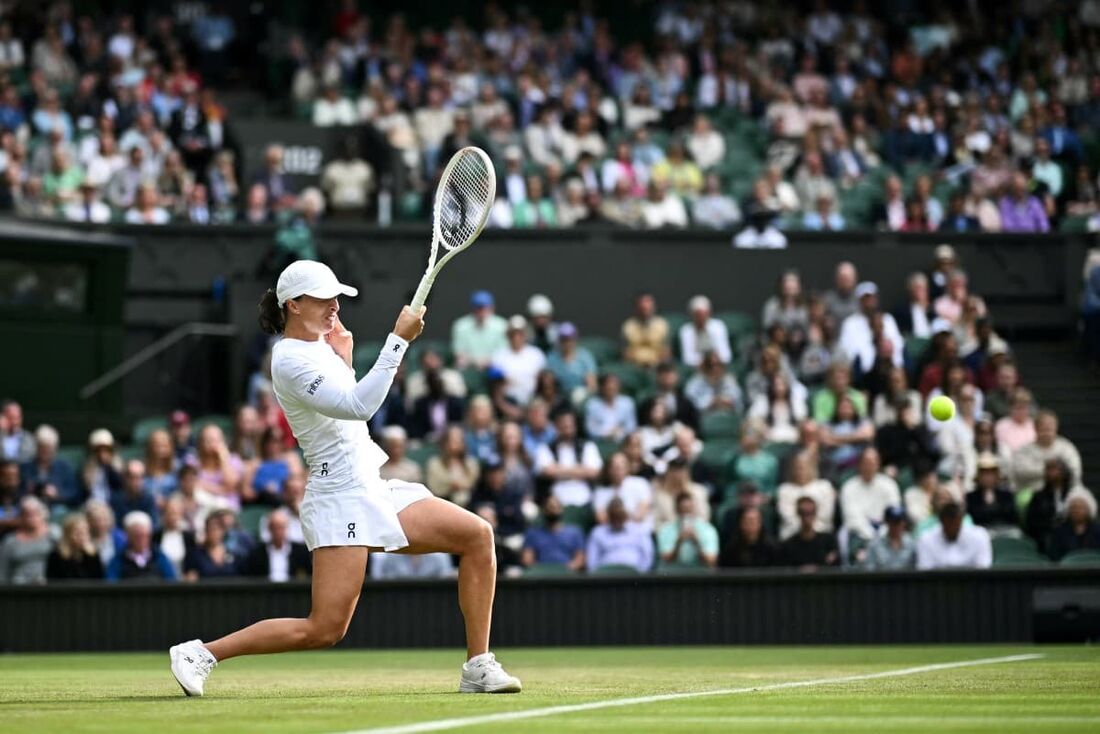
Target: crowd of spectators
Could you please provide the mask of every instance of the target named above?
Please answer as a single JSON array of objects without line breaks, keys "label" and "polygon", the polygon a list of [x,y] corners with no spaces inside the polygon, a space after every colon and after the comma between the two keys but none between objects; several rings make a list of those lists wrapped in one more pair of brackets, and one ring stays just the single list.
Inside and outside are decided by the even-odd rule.
[{"label": "crowd of spectators", "polygon": [[[878,569],[990,566],[997,548],[1011,547],[1047,562],[1100,547],[1096,499],[1082,484],[1082,459],[1050,410],[1041,410],[950,245],[938,246],[931,269],[908,276],[905,300],[886,308],[852,262],[838,263],[831,289],[807,293],[797,271],[785,271],[757,317],[739,312],[715,312],[706,295],[691,298],[685,314],[661,313],[653,293],[639,293],[617,339],[586,336],[542,294],[531,296],[524,315],[498,316],[489,291],[472,293],[469,312],[453,322],[450,341],[417,341],[370,426],[388,454],[381,476],[424,483],[438,496],[471,509],[494,526],[502,572],[647,571],[651,569],[839,566]],[[7,402],[0,413],[0,580],[28,582],[51,578],[199,578],[247,574],[284,581],[310,572],[297,515],[307,476],[264,366],[250,379],[249,398],[225,428],[216,422],[196,425],[180,410],[159,425],[135,428],[135,446],[121,448],[107,429],[93,430],[76,466],[59,453],[60,437],[48,424],[29,429],[18,402]],[[446,555],[414,559],[377,556],[370,572],[377,577],[450,574],[454,566]],[[947,422],[931,419],[927,405],[941,394],[952,398],[958,410]],[[360,339],[354,361],[361,374],[374,363],[380,344]]]},{"label": "crowd of spectators", "polygon": [[500,169],[500,184],[490,223],[497,228],[565,227],[594,222],[641,228],[698,226],[741,231],[740,246],[782,247],[784,229],[836,230],[873,227],[906,232],[1044,232],[1059,226],[1100,229],[1097,169],[1100,153],[1100,15],[1095,0],[1068,4],[1038,1],[1002,9],[971,3],[928,8],[817,1],[806,14],[796,6],[754,3],[660,2],[646,8],[652,15],[641,38],[617,37],[609,20],[584,1],[549,28],[529,9],[490,2],[475,23],[461,17],[413,28],[402,13],[372,19],[355,0],[343,0],[319,37],[297,32],[273,35],[263,53],[300,113],[319,127],[369,128],[389,143],[399,176],[387,169],[385,183],[349,135],[319,172],[318,186],[302,197],[283,171],[282,150],[273,144],[258,170],[242,174],[241,147],[217,88],[226,89],[223,53],[237,32],[232,18],[212,8],[187,14],[77,15],[68,1],[45,5],[37,16],[0,17],[0,208],[27,216],[98,222],[264,222],[307,208],[310,215],[364,216],[381,187],[422,200],[429,196],[440,167],[456,149],[472,143],[487,148]]}]

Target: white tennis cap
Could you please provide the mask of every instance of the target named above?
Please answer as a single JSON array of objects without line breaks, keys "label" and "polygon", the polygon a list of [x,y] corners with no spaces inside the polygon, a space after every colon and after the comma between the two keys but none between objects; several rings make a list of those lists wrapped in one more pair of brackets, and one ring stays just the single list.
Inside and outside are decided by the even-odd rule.
[{"label": "white tennis cap", "polygon": [[286,301],[306,295],[322,299],[329,299],[338,295],[357,296],[359,290],[340,282],[328,266],[320,262],[308,260],[299,260],[286,267],[279,276],[276,291],[279,307],[285,306]]}]

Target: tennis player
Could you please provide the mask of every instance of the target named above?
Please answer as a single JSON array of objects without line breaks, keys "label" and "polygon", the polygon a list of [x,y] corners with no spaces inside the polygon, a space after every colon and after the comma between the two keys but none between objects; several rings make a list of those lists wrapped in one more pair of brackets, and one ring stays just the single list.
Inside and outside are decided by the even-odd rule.
[{"label": "tennis player", "polygon": [[493,532],[489,524],[466,510],[432,495],[424,485],[381,479],[378,470],[388,457],[371,439],[366,422],[383,402],[409,345],[422,332],[424,308],[418,314],[405,306],[372,369],[357,382],[352,367],[353,337],[339,320],[339,296],[357,296],[357,290],[340,282],[326,264],[299,260],[282,271],[275,290],[268,290],[260,303],[260,322],[266,333],[283,335],[273,348],[272,371],[274,391],[304,452],[310,475],[299,514],[306,543],[313,555],[312,604],[308,618],[267,619],[211,642],[192,640],[170,648],[171,670],[187,696],[203,696],[205,678],[218,663],[238,656],[330,647],[343,639],[357,605],[370,551],[422,554],[440,551],[460,556],[458,595],[466,629],[467,659],[462,669],[459,691],[469,693],[520,692],[522,682],[505,672],[488,648],[496,571]]}]

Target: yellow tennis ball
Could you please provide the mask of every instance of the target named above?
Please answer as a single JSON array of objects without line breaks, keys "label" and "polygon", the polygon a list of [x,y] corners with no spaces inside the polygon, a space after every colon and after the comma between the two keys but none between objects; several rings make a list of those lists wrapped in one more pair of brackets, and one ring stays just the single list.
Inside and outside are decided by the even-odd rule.
[{"label": "yellow tennis ball", "polygon": [[951,419],[955,413],[955,405],[952,399],[946,396],[941,395],[936,397],[931,401],[930,408],[931,415],[938,421],[946,421]]}]

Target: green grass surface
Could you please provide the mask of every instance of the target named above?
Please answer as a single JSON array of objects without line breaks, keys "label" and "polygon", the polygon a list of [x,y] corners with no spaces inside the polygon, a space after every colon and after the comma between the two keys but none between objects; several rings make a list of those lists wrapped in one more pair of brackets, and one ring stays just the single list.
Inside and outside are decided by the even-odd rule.
[{"label": "green grass surface", "polygon": [[203,699],[186,699],[169,673],[167,654],[129,654],[0,656],[0,730],[7,732],[265,732],[339,732],[546,707],[679,692],[735,689],[804,680],[868,674],[925,665],[1027,653],[1043,654],[1043,659],[960,668],[888,678],[652,702],[465,727],[457,731],[553,732],[610,731],[635,732],[921,732],[1100,732],[1100,649],[1086,647],[916,646],[912,647],[594,648],[519,649],[498,651],[506,666],[525,681],[525,693],[505,697],[456,694],[461,653],[454,651],[328,651],[230,660],[213,672]]}]

